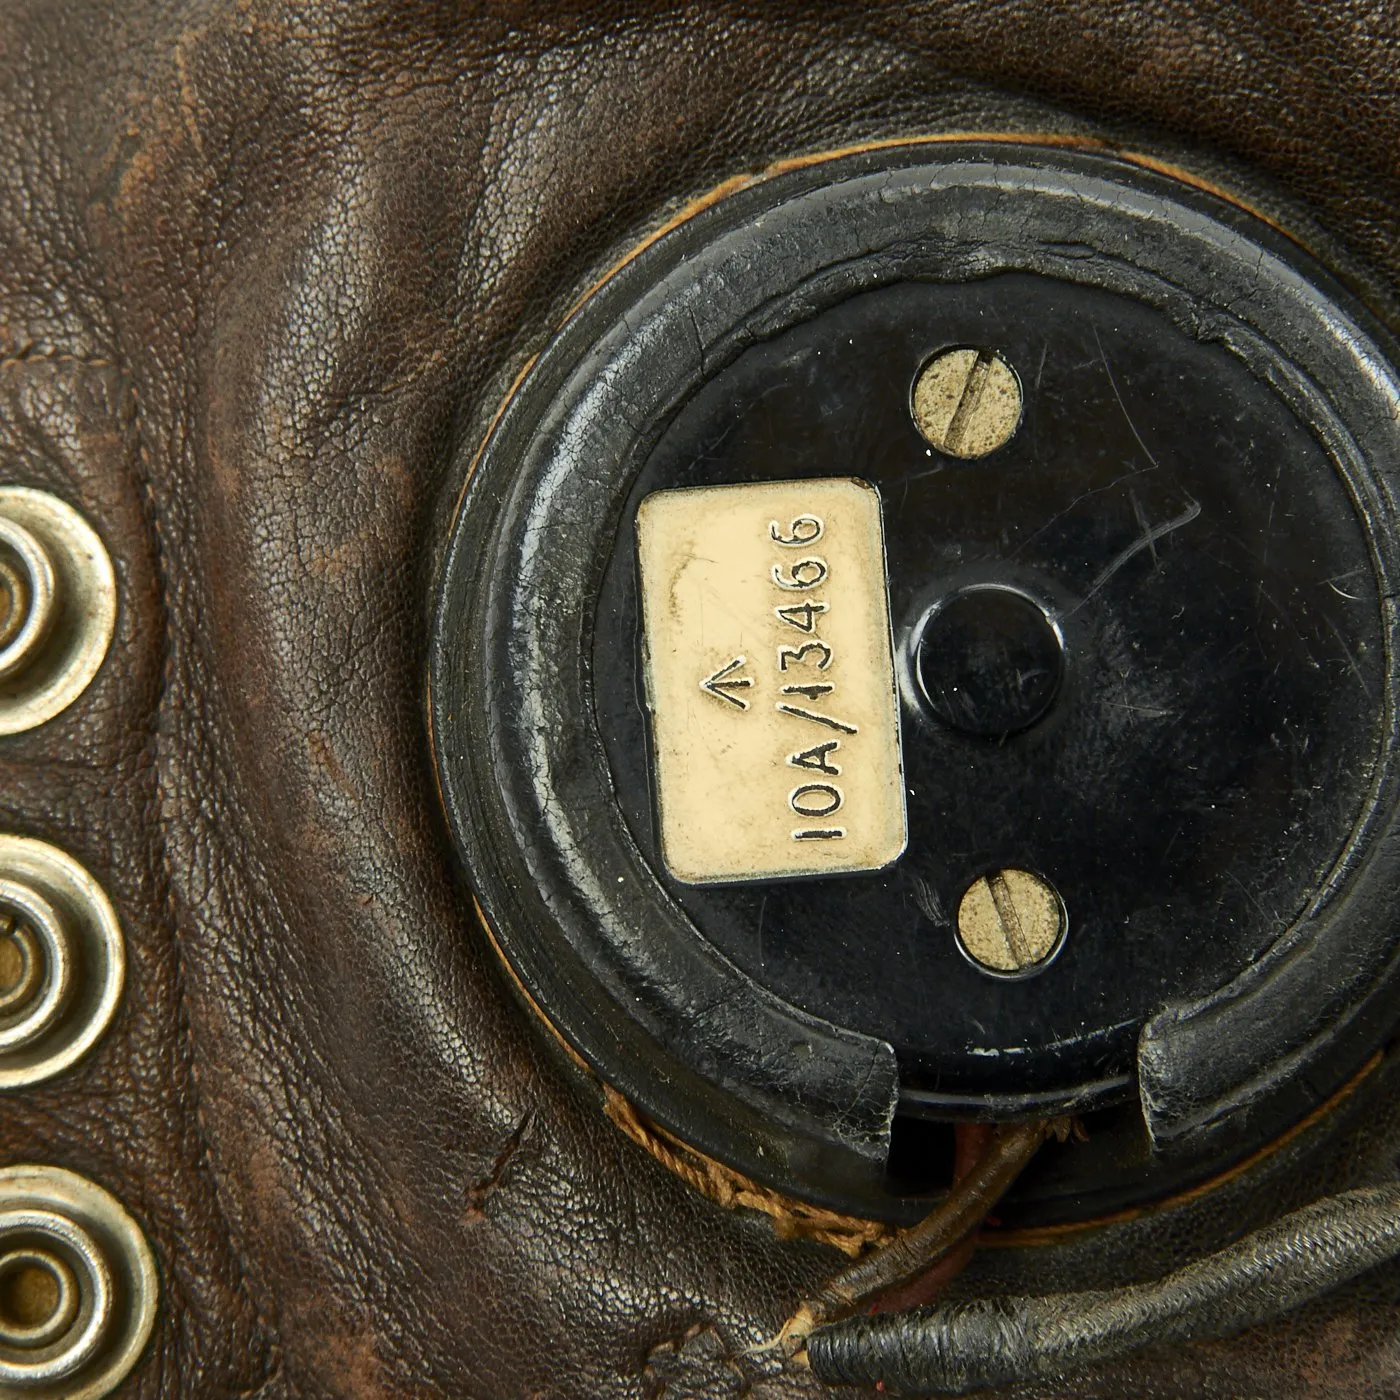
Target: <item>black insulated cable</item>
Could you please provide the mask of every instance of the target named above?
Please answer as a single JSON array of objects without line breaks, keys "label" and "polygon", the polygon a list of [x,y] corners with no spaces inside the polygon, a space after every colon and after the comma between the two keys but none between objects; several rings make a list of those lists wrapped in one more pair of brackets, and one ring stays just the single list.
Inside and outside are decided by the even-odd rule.
[{"label": "black insulated cable", "polygon": [[1400,1183],[1388,1183],[1327,1197],[1280,1219],[1219,1252],[1193,1262],[1156,1281],[1111,1290],[979,1300],[852,1319],[816,1330],[806,1340],[812,1373],[826,1383],[885,1387],[886,1393],[908,1395],[956,1394],[1032,1380],[1050,1378],[1151,1345],[1220,1337],[1269,1320],[1302,1305],[1400,1253]]}]

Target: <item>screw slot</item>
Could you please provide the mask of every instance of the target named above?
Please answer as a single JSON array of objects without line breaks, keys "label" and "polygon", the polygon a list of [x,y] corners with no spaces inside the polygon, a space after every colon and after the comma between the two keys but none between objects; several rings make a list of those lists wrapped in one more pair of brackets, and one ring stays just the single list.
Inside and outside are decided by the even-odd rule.
[{"label": "screw slot", "polygon": [[940,352],[924,365],[913,385],[911,411],[917,428],[930,444],[947,455],[967,459],[984,457],[1009,441],[1020,425],[1024,398],[1019,380],[1011,366],[994,351],[961,346]]},{"label": "screw slot", "polygon": [[1027,871],[1007,867],[977,879],[962,896],[957,913],[957,938],[960,949],[979,970],[999,977],[1020,978],[1040,971],[1055,957],[1063,943],[1067,927],[1066,911],[1059,895],[1047,881]]}]

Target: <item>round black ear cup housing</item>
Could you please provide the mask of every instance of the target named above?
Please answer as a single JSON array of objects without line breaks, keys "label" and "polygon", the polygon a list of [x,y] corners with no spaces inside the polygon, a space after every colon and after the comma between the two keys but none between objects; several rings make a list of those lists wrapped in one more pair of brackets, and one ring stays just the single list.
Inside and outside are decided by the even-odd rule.
[{"label": "round black ear cup housing", "polygon": [[[542,1014],[603,1080],[682,1141],[778,1191],[853,1214],[906,1222],[924,1214],[949,1122],[1088,1114],[1092,1138],[1022,1191],[1025,1219],[1056,1220],[1157,1196],[1239,1159],[1319,1105],[1393,1030],[1397,1001],[1395,598],[1399,589],[1400,392],[1385,331],[1309,254],[1258,216],[1182,179],[1099,153],[1003,142],[931,142],[816,159],[703,205],[619,266],[580,305],[511,394],[478,457],[469,444],[433,630],[429,703],[441,793],[471,887],[503,955]],[[661,492],[833,479],[863,482],[878,494],[908,841],[893,863],[852,873],[698,881],[671,873],[661,843],[637,534],[638,507]],[[1033,948],[1027,903],[1039,890],[1061,924]]]}]

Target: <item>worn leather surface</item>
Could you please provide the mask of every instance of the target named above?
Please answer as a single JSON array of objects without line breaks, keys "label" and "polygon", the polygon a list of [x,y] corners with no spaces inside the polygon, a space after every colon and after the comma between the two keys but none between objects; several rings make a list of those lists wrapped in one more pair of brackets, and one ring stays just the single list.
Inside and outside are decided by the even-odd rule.
[{"label": "worn leather surface", "polygon": [[[943,3],[658,5],[234,0],[5,0],[0,33],[0,481],[48,486],[80,505],[110,544],[122,586],[117,641],[97,684],[72,712],[30,735],[0,740],[0,825],[57,842],[90,866],[117,902],[131,943],[130,993],[115,1030],[78,1071],[0,1103],[0,1159],[49,1161],[88,1173],[124,1199],[149,1230],[165,1280],[158,1335],[125,1392],[139,1396],[792,1397],[818,1389],[801,1373],[745,1353],[837,1259],[705,1203],[624,1139],[514,997],[480,934],[443,833],[423,722],[425,620],[453,491],[450,462],[579,287],[680,200],[774,159],[854,141],[962,128],[1095,129],[1185,161],[1291,216],[1386,309],[1400,280],[1400,8],[1389,0],[1156,0],[1140,5],[964,0]],[[1028,1251],[987,1250],[963,1287],[1042,1286],[1140,1276],[1320,1188],[1391,1174],[1399,1141],[1390,1071],[1377,1072],[1349,1101],[1344,1131],[1306,1135],[1259,1170],[1178,1211]],[[1379,1273],[1301,1316],[1232,1341],[1158,1351],[1024,1396],[1152,1397],[1400,1395],[1400,1279]]]}]

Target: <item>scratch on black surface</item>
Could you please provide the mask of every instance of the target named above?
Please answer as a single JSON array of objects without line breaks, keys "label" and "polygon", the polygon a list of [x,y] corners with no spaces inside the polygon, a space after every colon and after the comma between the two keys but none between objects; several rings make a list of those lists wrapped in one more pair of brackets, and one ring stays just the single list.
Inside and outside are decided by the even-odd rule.
[{"label": "scratch on black surface", "polygon": [[1171,838],[1162,854],[1159,864],[1164,865],[1174,848],[1177,841],[1183,833],[1183,824],[1178,823]]},{"label": "scratch on black surface", "polygon": [[867,1091],[876,1073],[878,1060],[872,1055],[866,1061],[864,1072],[845,1106],[837,1110],[837,1123],[843,1126],[853,1121],[858,1121]]},{"label": "scratch on black surface", "polygon": [[1105,372],[1124,418],[1137,442],[1154,468],[1159,468],[1160,464],[1140,434],[1133,419],[1126,406],[1113,374],[1096,325],[1092,324],[1092,328],[1095,340]]},{"label": "scratch on black surface", "polygon": [[1227,878],[1236,886],[1246,899],[1267,922],[1279,922],[1279,915],[1274,911],[1268,910],[1250,889],[1232,872],[1227,872]]},{"label": "scratch on black surface", "polygon": [[1350,593],[1338,586],[1339,581],[1350,579],[1365,572],[1364,566],[1359,566],[1324,580],[1328,587],[1337,595],[1349,601],[1363,601],[1363,595]]},{"label": "scratch on black surface", "polygon": [[1177,711],[1133,704],[1126,702],[1110,700],[1106,702],[1110,707],[1122,709],[1154,719],[1163,719],[1173,717]]},{"label": "scratch on black surface", "polygon": [[1122,568],[1144,549],[1153,549],[1155,559],[1156,542],[1193,521],[1202,513],[1202,506],[1193,499],[1187,510],[1178,516],[1148,530],[1114,558],[1094,581],[1084,596],[1066,616],[1072,616],[1091,600],[1111,579]]},{"label": "scratch on black surface", "polygon": [[916,874],[912,879],[915,903],[919,910],[936,926],[947,926],[949,920],[932,885]]},{"label": "scratch on black surface", "polygon": [[1328,613],[1323,615],[1329,629],[1333,632],[1349,666],[1368,698],[1372,696],[1372,688],[1362,671],[1349,643]]},{"label": "scratch on black surface", "polygon": [[[1139,529],[1144,532],[1144,536],[1150,536],[1150,530],[1147,520],[1135,491],[1129,486],[1128,494]],[[1156,540],[1149,538],[1149,546],[1152,556],[1154,568],[1160,567],[1160,562],[1156,547]]]},{"label": "scratch on black surface", "polygon": [[904,480],[903,491],[900,502],[901,511],[907,506],[909,490],[911,485],[944,472],[944,463],[938,463],[922,471],[906,476]]},{"label": "scratch on black surface", "polygon": [[1010,557],[1016,558],[1038,539],[1086,501],[1115,489],[1125,482],[1129,482],[1149,473],[1156,468],[1149,467],[1126,472],[1106,483],[1080,492],[1067,506],[1060,510],[1018,544]]},{"label": "scratch on black surface", "polygon": [[708,355],[704,339],[701,333],[697,318],[692,307],[687,304],[686,311],[694,334],[699,365],[702,376],[708,375]]}]

